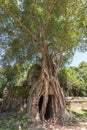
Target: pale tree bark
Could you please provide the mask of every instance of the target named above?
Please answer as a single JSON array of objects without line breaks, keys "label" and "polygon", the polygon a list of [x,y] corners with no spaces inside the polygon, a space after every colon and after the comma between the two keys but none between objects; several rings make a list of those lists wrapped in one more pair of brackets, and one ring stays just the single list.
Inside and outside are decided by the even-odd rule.
[{"label": "pale tree bark", "polygon": [[[38,97],[37,100],[38,101],[36,105],[37,107],[36,114],[38,110],[37,108],[40,106],[37,105],[41,96],[43,95],[43,100],[41,109],[39,114],[40,118],[42,121],[43,123],[45,120],[45,115],[47,110],[47,106],[49,101],[49,90],[51,86],[54,93],[54,97],[51,102],[52,102],[51,105],[51,109],[52,107],[51,111],[53,112],[52,116],[50,113],[49,118],[53,118],[53,120],[55,116],[59,121],[60,119],[60,122],[65,123],[63,122],[67,120],[65,119],[68,119],[67,111],[66,109],[66,105],[64,97],[64,95],[61,88],[60,87],[57,77],[57,72],[58,68],[56,67],[55,69],[55,66],[51,58],[50,57],[46,43],[46,40],[44,34],[41,36],[43,36],[41,40],[42,44],[41,42],[42,52],[42,60],[41,69],[42,67],[41,72],[41,77],[40,75],[41,81],[40,79],[37,87],[36,83],[35,85],[36,85],[34,89],[34,90],[39,88],[36,88],[39,87],[41,90],[41,92],[40,92]],[[60,56],[60,58],[58,62],[58,65],[60,65],[63,53],[65,46],[63,43],[62,50]],[[32,112],[31,112],[34,106],[34,103],[32,106],[32,100],[28,103],[31,104],[31,111],[29,107],[29,113],[34,113]],[[30,99],[32,99],[33,98],[31,93]],[[34,93],[34,91],[31,92]],[[34,116],[35,118],[35,115]]]}]

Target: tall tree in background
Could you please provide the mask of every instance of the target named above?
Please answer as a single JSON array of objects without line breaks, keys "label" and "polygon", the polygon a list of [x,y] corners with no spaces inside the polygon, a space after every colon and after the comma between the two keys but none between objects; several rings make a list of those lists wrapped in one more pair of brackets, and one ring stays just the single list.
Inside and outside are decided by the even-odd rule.
[{"label": "tall tree in background", "polygon": [[[24,1],[16,0],[0,0],[0,15],[1,13],[0,20],[1,31],[0,34],[1,34],[0,39],[0,46],[2,51],[1,56],[2,54],[1,61],[3,61],[3,65],[13,63],[20,62],[20,64],[25,63],[30,63],[35,61],[39,61],[41,65],[41,71],[40,80],[37,81],[34,88],[38,86],[36,85],[40,85],[40,94],[38,91],[38,96],[39,98],[43,92],[43,102],[41,112],[41,117],[44,122],[44,116],[46,112],[46,109],[48,101],[48,91],[51,85],[55,93],[55,99],[57,99],[57,116],[61,119],[66,119],[66,106],[64,96],[60,88],[57,76],[58,71],[62,65],[63,64],[73,55],[74,50],[78,45],[85,48],[86,50],[86,40],[87,40],[86,36],[87,18],[86,19],[87,12],[86,7],[87,5],[85,0],[52,0],[22,0]],[[29,107],[30,113],[31,111],[31,104]],[[84,40],[84,46],[82,46],[83,42]]]},{"label": "tall tree in background", "polygon": [[58,76],[60,84],[64,91],[66,96],[78,96],[82,97],[83,96],[87,96],[87,70],[86,72],[87,68],[87,62],[81,62],[78,66],[66,67],[65,67],[61,69],[60,70],[58,74]]}]

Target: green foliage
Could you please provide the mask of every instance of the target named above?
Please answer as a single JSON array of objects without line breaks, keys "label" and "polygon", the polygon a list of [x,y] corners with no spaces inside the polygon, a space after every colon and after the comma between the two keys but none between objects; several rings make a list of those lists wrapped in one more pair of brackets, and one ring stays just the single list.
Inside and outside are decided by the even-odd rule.
[{"label": "green foliage", "polygon": [[28,97],[30,88],[29,89],[29,85],[28,87],[19,86],[15,86],[12,88],[10,88],[9,94],[8,94],[11,99],[15,99],[13,98],[19,99],[21,96],[24,100],[25,99]]},{"label": "green foliage", "polygon": [[22,83],[24,80],[26,76],[26,72],[24,67],[22,66],[21,68],[20,65],[16,64],[14,65],[10,65],[3,67],[0,68],[0,97],[2,97],[3,89],[6,87],[8,87],[8,89],[13,88],[15,89],[14,86],[18,86],[23,84]]},{"label": "green foliage", "polygon": [[87,64],[86,62],[82,62],[78,67],[70,67],[63,69],[61,69],[58,75],[60,83],[60,84],[63,88],[65,92],[66,96],[87,96],[87,70],[86,72],[87,68]]},{"label": "green foliage", "polygon": [[13,115],[6,113],[5,114],[3,117],[1,115],[0,120],[0,130],[5,130],[10,129],[11,130],[15,130],[19,129],[19,126],[21,126],[23,130],[27,129],[28,127],[28,123],[29,117],[25,111],[24,112],[17,114],[19,113],[11,114]]},{"label": "green foliage", "polygon": [[42,50],[40,42],[44,30],[46,41],[46,45],[48,46],[49,54],[51,54],[56,65],[56,62],[55,57],[58,60],[61,50],[63,44],[66,44],[66,48],[65,48],[62,62],[64,63],[68,61],[71,56],[72,58],[74,50],[75,49],[77,45],[80,50],[82,47],[86,49],[87,44],[86,43],[86,39],[87,33],[86,35],[87,23],[87,19],[86,14],[87,16],[87,10],[86,5],[87,7],[86,1],[84,2],[83,0],[79,1],[73,0],[40,0],[42,1],[36,0],[29,0],[19,1],[19,2],[14,0],[10,1],[11,0],[0,0],[0,28],[1,26],[0,33],[2,34],[0,38],[1,56],[1,64],[3,65],[7,65],[12,63],[13,61],[17,63],[20,62],[21,66],[25,63],[25,64],[29,64],[33,62],[39,58],[38,53],[41,53]]},{"label": "green foliage", "polygon": [[[23,67],[28,66],[26,65],[31,65],[35,62],[41,62],[42,60],[42,52],[44,44],[46,44],[48,50],[48,55],[51,55],[52,60],[56,67],[57,67],[60,57],[62,50],[63,52],[62,54],[61,65],[66,63],[73,56],[74,52],[77,48],[82,51],[87,50],[87,2],[83,0],[77,0],[79,1],[73,0],[26,0],[21,1],[11,0],[13,1],[7,0],[0,0],[0,54],[0,63],[3,68],[2,75],[4,75],[4,77],[0,79],[0,84],[4,84],[4,87],[9,82],[12,86],[15,85],[19,85],[22,80],[23,79],[25,74],[24,73]],[[86,73],[82,72],[80,73],[84,73],[84,76],[78,78],[79,74],[76,69],[70,69],[70,68],[66,70],[62,70],[62,71],[59,78],[61,79],[62,73],[64,73],[62,80],[60,81],[62,86],[65,86],[66,92],[67,90],[67,95],[71,94],[72,96],[73,94],[77,95],[76,91],[78,91],[78,95],[83,94],[81,95],[85,95],[84,91],[86,87],[85,83],[86,79]],[[11,64],[15,64],[16,62],[16,66],[10,66]],[[67,78],[66,80],[66,76],[67,74]],[[72,93],[72,89],[73,87],[73,91]]]},{"label": "green foliage", "polygon": [[79,117],[87,119],[87,110],[69,110],[77,117]]}]

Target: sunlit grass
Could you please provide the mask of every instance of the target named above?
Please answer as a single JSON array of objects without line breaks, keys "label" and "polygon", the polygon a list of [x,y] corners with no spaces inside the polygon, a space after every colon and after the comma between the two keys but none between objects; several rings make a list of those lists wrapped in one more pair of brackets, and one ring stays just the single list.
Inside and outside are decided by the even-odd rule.
[{"label": "sunlit grass", "polygon": [[87,110],[80,110],[70,109],[71,112],[76,115],[81,116],[87,117]]}]

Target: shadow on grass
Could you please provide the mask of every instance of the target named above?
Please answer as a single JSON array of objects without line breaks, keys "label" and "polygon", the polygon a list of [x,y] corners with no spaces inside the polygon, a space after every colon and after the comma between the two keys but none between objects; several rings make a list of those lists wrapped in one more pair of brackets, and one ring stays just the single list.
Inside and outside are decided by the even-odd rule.
[{"label": "shadow on grass", "polygon": [[81,110],[83,111],[85,116],[87,117],[87,110]]},{"label": "shadow on grass", "polygon": [[70,110],[76,117],[80,117],[85,118],[87,119],[87,110],[83,110],[85,109],[81,110],[77,110],[79,111],[75,110]]},{"label": "shadow on grass", "polygon": [[83,109],[82,111],[86,112],[87,114],[87,110]]}]

